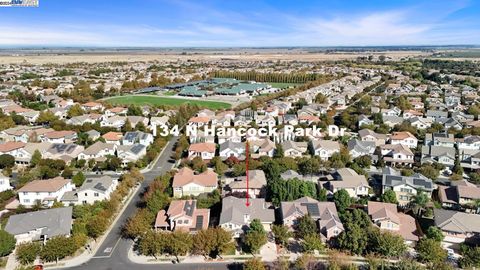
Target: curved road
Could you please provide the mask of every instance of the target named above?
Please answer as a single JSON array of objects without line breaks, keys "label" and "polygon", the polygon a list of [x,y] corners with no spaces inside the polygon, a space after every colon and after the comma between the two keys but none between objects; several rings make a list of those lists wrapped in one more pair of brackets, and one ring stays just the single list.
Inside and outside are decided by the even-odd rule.
[{"label": "curved road", "polygon": [[133,243],[131,239],[125,239],[121,237],[121,229],[126,220],[135,213],[138,204],[141,200],[140,194],[156,177],[165,173],[172,168],[173,164],[170,160],[174,150],[174,144],[178,138],[174,136],[167,144],[163,152],[149,172],[143,174],[145,178],[141,186],[136,192],[133,199],[129,203],[108,234],[95,254],[90,260],[83,264],[78,266],[64,269],[93,270],[114,270],[149,269],[228,269],[241,269],[240,265],[230,265],[226,263],[181,264],[135,264],[128,259],[128,253]]}]

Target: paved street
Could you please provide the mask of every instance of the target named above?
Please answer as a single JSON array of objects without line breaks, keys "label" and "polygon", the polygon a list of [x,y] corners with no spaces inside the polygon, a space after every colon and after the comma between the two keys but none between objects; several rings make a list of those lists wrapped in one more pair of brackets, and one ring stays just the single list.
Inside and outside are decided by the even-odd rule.
[{"label": "paved street", "polygon": [[173,138],[166,146],[165,150],[154,165],[150,171],[144,174],[145,179],[140,189],[135,193],[133,198],[128,205],[125,210],[115,224],[94,256],[86,263],[76,267],[68,268],[81,270],[85,269],[98,270],[116,269],[117,270],[144,269],[231,269],[241,269],[237,266],[229,266],[225,263],[193,264],[165,264],[160,266],[157,264],[141,265],[132,263],[128,258],[128,252],[133,242],[132,240],[123,239],[121,236],[121,229],[126,220],[135,213],[137,206],[141,199],[140,194],[156,176],[163,174],[172,168],[173,164],[170,158],[173,153],[174,144],[177,138]]}]

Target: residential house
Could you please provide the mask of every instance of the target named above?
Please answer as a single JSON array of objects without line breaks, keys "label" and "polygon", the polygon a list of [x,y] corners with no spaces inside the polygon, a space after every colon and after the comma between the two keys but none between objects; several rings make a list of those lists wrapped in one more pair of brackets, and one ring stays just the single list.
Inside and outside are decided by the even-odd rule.
[{"label": "residential house", "polygon": [[291,157],[300,157],[307,152],[308,144],[307,142],[299,142],[293,141],[287,140],[289,141],[283,141],[281,144],[284,154],[284,156]]},{"label": "residential house", "polygon": [[258,158],[262,156],[266,156],[273,157],[276,147],[275,143],[270,140],[271,139],[265,138],[264,139],[254,140],[249,142],[251,157],[254,158]]},{"label": "residential house", "polygon": [[60,159],[64,161],[68,164],[74,159],[77,158],[80,153],[84,151],[84,146],[79,145],[70,143],[71,144],[58,143],[54,143],[47,149],[43,155],[44,158],[56,159]]},{"label": "residential house", "polygon": [[15,163],[21,165],[28,165],[31,158],[30,152],[29,154],[25,149],[26,144],[22,142],[7,142],[3,144],[0,144],[0,154],[7,154],[13,156],[15,159]]},{"label": "residential house", "polygon": [[28,183],[18,190],[19,203],[24,206],[31,207],[35,205],[39,202],[46,206],[51,207],[55,201],[59,201],[65,193],[73,190],[74,186],[71,181],[62,177],[57,177],[52,179],[44,180],[35,180]]},{"label": "residential house", "polygon": [[444,165],[452,169],[455,164],[455,159],[456,151],[454,147],[441,146],[433,145],[428,145],[426,146],[422,146],[421,155],[422,153],[421,159],[421,163],[439,163]]},{"label": "residential house", "polygon": [[476,185],[465,180],[461,180],[457,181],[452,181],[450,186],[438,186],[438,197],[443,207],[458,209],[462,208],[469,210],[473,209],[476,213],[477,208],[475,202],[480,199],[480,188]]},{"label": "residential house", "polygon": [[202,127],[208,125],[210,121],[210,118],[208,117],[193,117],[188,120],[188,125],[193,126],[199,128],[197,127]]},{"label": "residential house", "polygon": [[13,188],[10,184],[10,178],[6,176],[2,173],[0,173],[0,192],[3,192],[8,190],[12,190]]},{"label": "residential house", "polygon": [[414,117],[407,119],[411,126],[421,130],[423,130],[431,127],[433,123],[434,122],[432,118],[418,117]]},{"label": "residential house", "polygon": [[400,144],[389,144],[380,146],[380,150],[384,160],[387,165],[395,166],[396,164],[410,166],[414,163],[414,155],[412,151],[407,146]]},{"label": "residential house", "polygon": [[376,147],[375,142],[371,141],[363,141],[356,139],[352,139],[347,142],[347,148],[352,158],[356,158],[364,155],[371,156],[374,154]]},{"label": "residential house", "polygon": [[108,143],[104,143],[100,141],[98,141],[93,144],[87,148],[78,155],[78,159],[88,160],[93,159],[96,161],[104,161],[106,160],[106,156],[114,156],[117,148],[118,147],[116,144]]},{"label": "residential house", "polygon": [[85,182],[76,190],[68,192],[64,194],[61,200],[65,205],[76,204],[92,204],[98,201],[109,200],[112,194],[115,190],[118,185],[118,179],[107,176],[103,176],[98,178],[87,178]]},{"label": "residential house", "polygon": [[413,246],[419,239],[419,234],[417,228],[415,219],[411,216],[397,211],[397,207],[395,204],[371,201],[368,201],[367,212],[375,226],[376,226],[382,230],[389,231],[397,234],[403,237],[406,243],[407,244]]},{"label": "residential house", "polygon": [[327,140],[314,140],[312,141],[315,154],[315,155],[319,156],[322,160],[327,160],[334,154],[332,153],[336,153],[340,152],[340,146],[338,142],[337,141]]},{"label": "residential house", "polygon": [[454,148],[455,146],[455,139],[453,134],[445,132],[441,132],[443,133],[427,133],[425,136],[425,145],[430,145],[446,147]]},{"label": "residential house", "polygon": [[446,118],[448,117],[448,113],[447,111],[431,110],[427,110],[426,116],[432,118],[436,120],[434,121],[438,121],[439,119]]},{"label": "residential house", "polygon": [[126,167],[130,163],[134,163],[136,162],[144,156],[146,155],[147,151],[147,147],[146,146],[142,144],[136,143],[137,144],[129,145],[121,145],[117,147],[117,157],[121,159],[122,161],[122,166]]},{"label": "residential house", "polygon": [[355,171],[349,168],[341,168],[326,178],[330,181],[323,183],[325,188],[332,194],[342,189],[347,191],[351,197],[357,198],[363,196],[368,196],[370,188],[366,179],[365,176],[357,174]]},{"label": "residential house", "polygon": [[216,144],[214,143],[196,143],[190,145],[188,151],[188,159],[192,159],[196,157],[200,157],[204,160],[211,160],[215,155],[216,148]]},{"label": "residential house", "polygon": [[245,158],[245,144],[240,142],[226,141],[220,144],[219,155],[222,159],[222,160],[226,160],[230,157],[234,157],[240,160],[244,160]]},{"label": "residential house", "polygon": [[121,143],[122,137],[123,139],[123,134],[120,132],[108,132],[103,135],[102,136],[106,143],[120,145]]},{"label": "residential house", "polygon": [[[116,116],[108,117],[104,117],[100,124],[101,127],[110,127],[114,128],[118,130],[122,128],[125,125],[127,117],[126,116],[122,116],[114,115]],[[133,127],[135,126],[131,124],[132,128]]]},{"label": "residential house", "polygon": [[203,229],[207,229],[210,221],[210,209],[206,209],[198,208],[196,200],[173,200],[170,204],[166,213],[168,220],[169,226],[169,230],[173,231],[177,230],[191,233],[195,233]]},{"label": "residential house", "polygon": [[72,207],[64,207],[62,208],[55,208],[13,215],[9,217],[8,221],[5,227],[5,231],[14,236],[17,244],[35,241],[47,241],[47,240],[57,236],[70,236],[73,222],[72,217]]},{"label": "residential house", "polygon": [[371,130],[367,129],[361,129],[363,130],[359,130],[358,134],[362,142],[363,141],[368,141],[375,142],[376,147],[377,146],[380,146],[385,144],[387,139],[387,136],[384,134],[377,133]]},{"label": "residential house", "polygon": [[416,148],[417,146],[418,140],[414,135],[407,131],[403,131],[405,132],[394,132],[390,137],[390,142],[393,146],[398,144],[402,145],[407,146],[410,148]]},{"label": "residential house", "polygon": [[122,144],[125,145],[131,145],[139,143],[140,144],[146,146],[148,146],[153,143],[154,139],[153,135],[152,134],[139,131],[129,131],[131,132],[126,132],[122,139]]},{"label": "residential house", "polygon": [[267,183],[265,173],[261,170],[249,170],[248,173],[249,182],[248,185],[248,190],[247,187],[246,176],[238,177],[232,182],[228,184],[231,193],[245,194],[248,192],[250,197],[253,198],[260,197],[264,196],[266,185]]},{"label": "residential house", "polygon": [[203,193],[209,193],[217,189],[218,185],[218,179],[217,174],[210,169],[204,172],[199,174],[195,174],[189,167],[184,167],[175,174],[173,181],[172,188],[173,186],[174,197],[180,198],[181,197],[195,195],[193,196],[197,196]]},{"label": "residential house", "polygon": [[382,189],[384,193],[387,190],[392,190],[395,192],[397,200],[400,206],[404,206],[410,203],[411,199],[415,196],[421,191],[425,192],[430,198],[433,191],[436,187],[432,180],[419,173],[416,173],[411,176],[403,176],[400,171],[398,171],[390,167],[387,167],[382,170]]},{"label": "residential house", "polygon": [[478,244],[478,239],[480,232],[480,215],[450,210],[440,209],[434,208],[434,224],[442,231],[444,238],[441,245],[447,248],[458,249],[462,243]]},{"label": "residential house", "polygon": [[303,197],[291,202],[281,202],[280,209],[283,224],[292,229],[297,225],[298,219],[308,214],[317,224],[322,238],[327,240],[338,235],[345,230],[338,215],[335,203],[331,202],[320,202],[309,197]]},{"label": "residential house", "polygon": [[228,231],[232,232],[234,238],[238,238],[248,229],[250,224],[254,219],[258,219],[264,227],[267,232],[271,230],[271,226],[275,220],[275,215],[273,206],[265,201],[264,199],[254,198],[249,198],[249,206],[246,205],[246,200],[243,198],[238,198],[231,196],[229,196],[222,199],[222,208],[219,222],[219,226]]},{"label": "residential house", "polygon": [[470,135],[466,136],[462,139],[458,139],[457,142],[457,146],[460,152],[461,152],[461,150],[469,149],[472,150],[480,150],[480,136],[476,135]]},{"label": "residential house", "polygon": [[74,131],[69,130],[66,130],[62,131],[53,131],[46,133],[42,136],[41,137],[42,141],[53,143],[74,143],[77,139],[77,133]]}]

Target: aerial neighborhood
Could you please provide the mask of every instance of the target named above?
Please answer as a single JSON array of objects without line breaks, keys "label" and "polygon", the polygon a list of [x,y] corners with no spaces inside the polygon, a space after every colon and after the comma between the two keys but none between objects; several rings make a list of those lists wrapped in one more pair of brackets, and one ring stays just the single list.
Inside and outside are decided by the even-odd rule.
[{"label": "aerial neighborhood", "polygon": [[[478,77],[458,73],[458,65],[471,69],[470,64],[462,62],[456,65],[444,60],[415,59],[394,60],[361,58],[336,63],[278,62],[177,61],[168,64],[157,62],[120,62],[68,65],[2,64],[0,76],[0,225],[0,237],[10,248],[0,254],[17,265],[68,263],[80,254],[116,251],[102,248],[103,239],[121,237],[134,240],[134,247],[128,256],[135,261],[168,259],[186,263],[196,256],[202,261],[235,258],[273,262],[281,259],[298,260],[329,254],[344,255],[346,262],[373,257],[435,269],[478,266],[480,226],[480,114]],[[232,129],[232,134],[217,134],[211,130]],[[53,249],[61,243],[65,250]],[[132,211],[127,208],[138,200]],[[320,132],[298,132],[306,129]],[[272,133],[260,131],[274,129]]]}]

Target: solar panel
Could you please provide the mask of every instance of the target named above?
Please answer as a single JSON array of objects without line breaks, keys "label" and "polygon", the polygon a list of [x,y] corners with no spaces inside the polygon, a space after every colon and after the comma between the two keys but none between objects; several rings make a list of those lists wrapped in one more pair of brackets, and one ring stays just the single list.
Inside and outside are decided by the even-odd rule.
[{"label": "solar panel", "polygon": [[195,208],[195,202],[192,201],[190,204],[188,201],[186,201],[184,207],[185,214],[188,216],[192,216],[193,214],[193,212]]},{"label": "solar panel", "polygon": [[195,228],[195,230],[199,230],[202,229],[203,225],[204,216],[197,216]]},{"label": "solar panel", "polygon": [[103,191],[106,191],[106,189],[101,183],[97,183],[94,187],[95,189]]},{"label": "solar panel", "polygon": [[319,216],[320,214],[318,206],[316,203],[304,203],[300,205],[304,205],[307,209],[307,211],[310,215],[311,216]]}]

